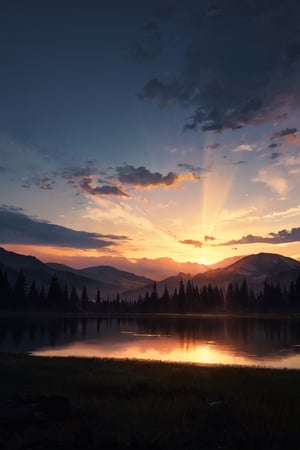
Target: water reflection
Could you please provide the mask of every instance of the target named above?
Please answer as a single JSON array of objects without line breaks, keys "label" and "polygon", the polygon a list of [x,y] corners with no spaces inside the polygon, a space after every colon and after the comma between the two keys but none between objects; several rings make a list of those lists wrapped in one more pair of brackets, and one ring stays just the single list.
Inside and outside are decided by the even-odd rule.
[{"label": "water reflection", "polygon": [[202,363],[257,365],[280,367],[300,368],[300,319],[234,318],[166,318],[116,319],[64,318],[48,319],[44,318],[34,319],[17,318],[11,319],[0,319],[0,352],[29,352],[40,355],[59,355],[150,359]]}]

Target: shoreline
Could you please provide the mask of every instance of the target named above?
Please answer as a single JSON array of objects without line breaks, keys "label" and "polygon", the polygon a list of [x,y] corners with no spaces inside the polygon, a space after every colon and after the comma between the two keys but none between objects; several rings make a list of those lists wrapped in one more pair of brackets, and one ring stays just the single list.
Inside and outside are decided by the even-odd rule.
[{"label": "shoreline", "polygon": [[0,311],[0,318],[57,318],[66,319],[71,318],[104,319],[143,319],[147,318],[152,319],[201,319],[248,319],[296,319],[300,318],[300,312],[280,313],[282,312],[264,313],[203,313],[107,313],[87,312],[73,313],[34,311]]}]

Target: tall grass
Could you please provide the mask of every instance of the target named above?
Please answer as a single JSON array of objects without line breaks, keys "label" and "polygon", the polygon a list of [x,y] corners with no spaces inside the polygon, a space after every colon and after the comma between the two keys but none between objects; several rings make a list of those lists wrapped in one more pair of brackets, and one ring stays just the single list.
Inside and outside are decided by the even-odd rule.
[{"label": "tall grass", "polygon": [[64,396],[70,400],[71,410],[66,417],[39,419],[22,427],[18,422],[16,429],[7,430],[0,422],[0,449],[7,450],[36,448],[79,449],[223,449],[273,449],[300,449],[300,371],[226,367],[220,366],[201,366],[125,360],[121,361],[77,358],[42,358],[26,356],[2,355],[0,359],[0,401],[18,398],[25,400],[45,396]]}]

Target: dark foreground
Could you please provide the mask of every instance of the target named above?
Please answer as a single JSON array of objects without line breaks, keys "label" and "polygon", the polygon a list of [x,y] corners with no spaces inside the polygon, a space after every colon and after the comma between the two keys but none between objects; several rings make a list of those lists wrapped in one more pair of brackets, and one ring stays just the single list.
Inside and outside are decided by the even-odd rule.
[{"label": "dark foreground", "polygon": [[4,450],[97,449],[145,449],[149,450],[204,449],[265,449],[300,449],[300,371],[223,367],[215,367],[147,362],[70,358],[46,358],[0,355],[0,448]]}]

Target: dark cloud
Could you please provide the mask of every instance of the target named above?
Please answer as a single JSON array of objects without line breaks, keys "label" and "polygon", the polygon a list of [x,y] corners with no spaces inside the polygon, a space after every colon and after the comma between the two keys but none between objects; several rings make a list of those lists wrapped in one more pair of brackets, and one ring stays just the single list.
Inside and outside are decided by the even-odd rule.
[{"label": "dark cloud", "polygon": [[206,242],[211,241],[215,241],[213,240],[217,239],[212,236],[210,236],[206,235],[205,237],[204,235],[204,241]]},{"label": "dark cloud", "polygon": [[[84,192],[92,195],[101,196],[114,196],[129,197],[129,195],[119,186],[110,180],[106,173],[96,168],[91,160],[83,166],[72,167],[64,169],[63,176],[71,187],[77,190],[77,193]],[[96,180],[97,185],[93,185]]]},{"label": "dark cloud", "polygon": [[274,148],[278,147],[278,144],[274,143],[271,144],[267,147],[271,148]]},{"label": "dark cloud", "polygon": [[285,137],[286,136],[295,134],[298,131],[297,128],[286,128],[278,132],[274,132],[272,136],[273,140],[275,138]]},{"label": "dark cloud", "polygon": [[190,239],[185,239],[187,240],[180,240],[179,243],[189,245],[191,245],[197,248],[201,248],[203,245],[203,243],[199,241]]},{"label": "dark cloud", "polygon": [[[185,85],[184,83],[178,81],[166,82],[160,80],[155,78],[150,80],[146,85],[141,93],[138,94],[138,98],[151,100],[156,98],[158,102],[160,108],[167,108],[175,106],[177,102],[182,106],[188,106],[189,104],[187,99],[190,94],[190,90],[193,90],[193,88]],[[185,126],[190,129],[193,123]]]},{"label": "dark cloud", "polygon": [[85,192],[92,195],[107,196],[119,196],[128,197],[130,196],[119,187],[120,186],[109,184],[102,184],[104,185],[94,187],[91,185],[92,181],[93,181],[91,177],[86,177],[81,180],[80,185],[80,189]]},{"label": "dark cloud", "polygon": [[280,157],[281,153],[277,152],[273,152],[270,157],[272,160],[275,160]]},{"label": "dark cloud", "polygon": [[160,27],[165,33],[182,34],[185,38],[176,59],[181,62],[181,68],[174,76],[162,77],[157,76],[148,81],[140,94],[141,99],[155,99],[161,107],[181,106],[193,108],[194,112],[185,128],[193,130],[200,127],[204,131],[220,131],[226,128],[235,129],[250,123],[254,124],[286,118],[290,110],[300,107],[300,5],[298,0],[263,0],[259,1],[247,0],[210,0],[181,2],[174,0],[171,4],[156,11],[155,17],[160,21]]},{"label": "dark cloud", "polygon": [[236,165],[241,165],[247,163],[243,160],[238,160],[240,161],[233,162],[233,165],[238,166]]},{"label": "dark cloud", "polygon": [[197,131],[197,124],[194,122],[190,123],[185,124],[183,130],[184,128],[184,131],[188,130]]},{"label": "dark cloud", "polygon": [[178,175],[173,172],[169,172],[168,174],[164,176],[158,172],[151,172],[143,166],[135,168],[134,166],[130,165],[125,165],[116,168],[118,180],[122,183],[140,187],[157,186],[161,185],[170,186],[174,184],[178,181]]},{"label": "dark cloud", "polygon": [[202,131],[221,131],[223,128],[223,124],[221,123],[215,122],[217,123],[206,124],[202,126]]},{"label": "dark cloud", "polygon": [[219,143],[215,143],[213,144],[209,144],[204,147],[207,149],[216,149],[220,147],[222,145]]},{"label": "dark cloud", "polygon": [[205,173],[210,172],[210,169],[199,167],[201,166],[194,166],[190,164],[186,163],[179,163],[178,166],[179,168],[183,169],[188,172],[192,173],[195,177],[199,177],[201,173],[202,174]]},{"label": "dark cloud", "polygon": [[101,185],[103,186],[98,186],[92,189],[92,194],[95,195],[122,196],[129,197],[129,195],[120,188],[118,186],[106,185]]},{"label": "dark cloud", "polygon": [[233,240],[219,244],[218,246],[230,246],[240,244],[248,244],[261,243],[278,244],[283,243],[300,242],[300,228],[292,228],[291,231],[283,230],[276,233],[273,232],[269,233],[269,237],[258,236],[250,234],[241,238],[237,240]]},{"label": "dark cloud", "polygon": [[66,247],[82,249],[94,249],[110,246],[115,244],[114,240],[127,239],[127,236],[121,236],[105,235],[101,234],[75,230],[43,221],[27,216],[24,211],[13,207],[2,205],[0,208],[0,242],[3,244],[17,244],[38,245],[60,247]]},{"label": "dark cloud", "polygon": [[89,162],[82,166],[75,166],[63,169],[63,177],[68,180],[73,180],[74,178],[78,178],[87,177],[95,174],[99,174],[99,170],[94,166],[92,162]]},{"label": "dark cloud", "polygon": [[55,182],[52,180],[47,176],[44,176],[40,177],[35,177],[27,178],[27,179],[23,181],[22,187],[26,188],[30,188],[33,186],[37,187],[44,190],[52,190],[54,187]]},{"label": "dark cloud", "polygon": [[0,167],[0,173],[1,173],[9,171],[9,169],[5,168],[7,167],[1,166]]}]

